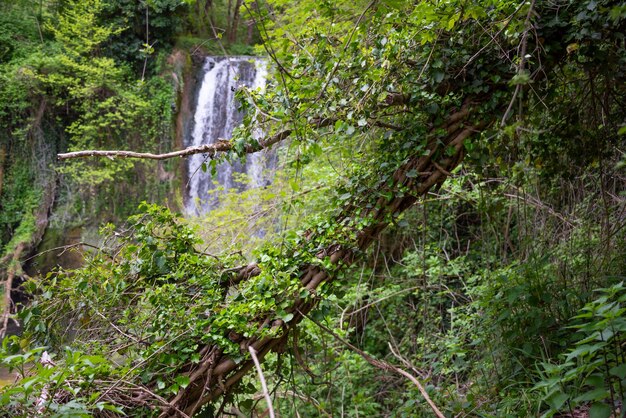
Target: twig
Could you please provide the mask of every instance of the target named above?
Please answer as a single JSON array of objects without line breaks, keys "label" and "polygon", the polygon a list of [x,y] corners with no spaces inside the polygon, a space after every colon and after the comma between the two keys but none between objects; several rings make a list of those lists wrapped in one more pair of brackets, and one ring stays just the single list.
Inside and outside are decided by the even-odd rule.
[{"label": "twig", "polygon": [[534,206],[540,209],[545,209],[549,213],[555,217],[559,219],[571,227],[575,226],[571,221],[567,219],[562,215],[546,204],[531,196],[523,192],[522,191],[522,195],[509,193],[504,193],[504,196],[521,200]]},{"label": "twig", "polygon": [[172,338],[165,344],[160,347],[151,354],[146,358],[139,362],[134,366],[129,369],[126,373],[102,393],[97,399],[97,401],[103,400],[105,396],[121,383],[124,382],[124,379],[133,372],[133,371],[142,366],[150,359],[162,351],[166,348],[170,346],[170,344],[189,332],[189,330],[185,330]]},{"label": "twig", "polygon": [[[23,260],[24,263],[39,256],[53,251],[62,250],[59,255],[63,254],[70,249],[83,246],[91,248],[102,251],[102,248],[85,242],[77,242],[79,243],[70,244],[57,247],[53,248],[43,251],[39,252],[36,254]],[[107,256],[111,257],[110,255],[105,253]]]},{"label": "twig", "polygon": [[327,327],[323,325],[311,317],[298,310],[300,314],[310,320],[323,330],[327,332],[340,342],[345,345],[350,349],[358,354],[370,364],[382,370],[393,371],[409,379],[412,383],[416,385],[418,389],[435,414],[439,418],[445,418],[445,416],[438,408],[431,399],[423,386],[414,376],[392,364],[376,359],[343,339]]},{"label": "twig", "polygon": [[[526,55],[528,40],[528,34],[531,28],[529,26],[531,17],[534,9],[535,1],[536,0],[532,0],[529,9],[525,22],[526,31],[525,29],[522,39],[521,44],[520,56],[521,56],[517,74],[521,74],[524,70],[525,65],[526,61]],[[504,114],[501,121],[501,125],[502,127],[506,125],[506,123],[515,101],[518,95],[521,90],[521,84],[517,84],[512,98],[507,109]]]},{"label": "twig", "polygon": [[[407,292],[415,290],[420,288],[419,286],[415,286],[410,288],[404,289],[382,297],[367,304],[346,314],[350,316],[357,314],[357,313],[369,308],[374,305],[382,302],[388,299]],[[343,323],[343,318],[346,313],[347,308],[343,310],[341,317],[341,323]]]},{"label": "twig", "polygon": [[90,306],[98,316],[99,316],[109,323],[114,329],[125,337],[129,339],[134,341],[137,344],[141,344],[148,345],[145,341],[125,332],[117,326],[110,320],[101,313],[95,308],[92,306]]},{"label": "twig", "polygon": [[[142,385],[138,385],[130,381],[124,380],[121,382],[135,389],[145,393],[151,396],[155,399],[162,403],[164,407],[168,407],[172,409],[178,413],[182,418],[190,418],[190,416],[181,410],[172,403],[167,400],[161,396],[155,393],[146,387]],[[102,384],[111,382],[99,381],[95,381]],[[114,386],[120,383],[120,381],[114,382]]]},{"label": "twig", "polygon": [[342,54],[339,58],[335,63],[332,70],[326,78],[325,82],[320,91],[314,102],[319,101],[328,87],[339,67],[345,56],[347,50],[354,35],[366,13],[376,4],[378,0],[372,0],[363,11],[358,18],[353,27],[351,32],[348,37],[344,45]]},{"label": "twig", "polygon": [[259,361],[256,354],[256,350],[250,345],[248,348],[256,368],[259,375],[259,379],[260,379],[264,396],[268,405],[270,418],[275,418],[274,410],[273,409],[272,402],[266,383]]},{"label": "twig", "polygon": [[[494,36],[490,36],[492,40],[489,42],[471,57],[463,67],[457,74],[454,78],[458,78],[461,73],[489,46],[492,42],[496,42],[495,38],[507,28],[512,20],[512,18],[519,12],[526,2],[522,2],[514,12],[506,19],[506,23],[504,25]],[[531,8],[532,10],[532,5]]]}]

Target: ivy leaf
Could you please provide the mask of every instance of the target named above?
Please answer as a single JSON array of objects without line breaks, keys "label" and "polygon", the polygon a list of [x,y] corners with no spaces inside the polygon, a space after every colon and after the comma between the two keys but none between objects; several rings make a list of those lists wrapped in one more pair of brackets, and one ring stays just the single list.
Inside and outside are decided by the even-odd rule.
[{"label": "ivy leaf", "polygon": [[252,408],[253,404],[253,399],[249,398],[250,399],[246,399],[240,402],[239,403],[239,407],[246,411],[248,411]]},{"label": "ivy leaf", "polygon": [[286,313],[280,317],[285,323],[287,323],[291,321],[293,319],[294,315],[293,313]]},{"label": "ivy leaf", "polygon": [[512,77],[512,78],[509,82],[509,84],[513,86],[516,85],[524,85],[529,84],[531,80],[530,77],[529,73],[527,71],[523,71]]},{"label": "ivy leaf", "polygon": [[175,379],[175,380],[180,387],[184,389],[190,384],[190,378],[187,376],[177,376]]},{"label": "ivy leaf", "polygon": [[211,176],[216,176],[217,172],[217,161],[215,160],[211,160],[210,162],[211,172]]}]

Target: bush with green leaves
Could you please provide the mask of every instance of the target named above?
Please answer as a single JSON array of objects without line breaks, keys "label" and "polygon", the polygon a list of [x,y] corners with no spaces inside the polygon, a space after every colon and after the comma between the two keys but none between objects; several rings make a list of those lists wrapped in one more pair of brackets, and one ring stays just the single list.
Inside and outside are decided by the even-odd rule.
[{"label": "bush with green leaves", "polygon": [[589,417],[594,418],[606,418],[618,413],[623,406],[626,395],[626,357],[624,351],[626,340],[626,286],[621,282],[608,288],[597,289],[595,298],[584,306],[577,315],[572,318],[573,324],[568,327],[574,334],[574,341],[570,348],[561,355],[558,363],[542,363],[540,372],[544,377],[534,388],[542,394],[549,409],[543,416],[550,417],[560,412],[571,412],[579,406],[589,404]]},{"label": "bush with green leaves", "polygon": [[112,374],[113,368],[110,362],[102,356],[87,355],[67,347],[56,356],[48,354],[45,347],[29,349],[24,345],[25,341],[16,336],[4,338],[0,352],[1,364],[20,379],[20,383],[4,387],[0,395],[0,409],[14,417],[31,417],[34,411],[45,412],[47,416],[56,418],[81,417],[90,417],[94,411],[118,413],[123,413],[119,408],[102,400],[102,393],[92,390],[98,384],[97,379],[112,379],[117,377]]},{"label": "bush with green leaves", "polygon": [[[270,320],[290,321],[295,315],[286,310],[293,298],[307,299],[310,294],[302,289],[295,270],[297,265],[287,258],[281,260],[275,247],[269,246],[257,255],[264,272],[237,285],[236,273],[242,268],[236,265],[245,261],[240,253],[215,255],[204,252],[204,245],[185,221],[165,208],[154,205],[142,204],[141,214],[131,217],[125,230],[115,231],[111,225],[103,231],[108,237],[102,249],[87,256],[86,264],[82,269],[51,273],[45,278],[28,282],[25,286],[29,292],[38,296],[19,313],[25,328],[25,341],[31,341],[34,346],[45,346],[52,354],[67,346],[106,359],[107,370],[125,382],[133,382],[137,391],[148,391],[164,398],[175,395],[189,384],[189,377],[181,372],[205,359],[201,347],[213,347],[239,361],[250,355],[237,344],[242,338],[275,336],[279,331]],[[90,391],[104,393],[101,398],[120,407],[133,405],[132,400],[114,397],[120,391],[109,391],[114,382],[96,374],[97,382],[90,386]],[[6,388],[7,402],[16,401],[11,388]]]}]

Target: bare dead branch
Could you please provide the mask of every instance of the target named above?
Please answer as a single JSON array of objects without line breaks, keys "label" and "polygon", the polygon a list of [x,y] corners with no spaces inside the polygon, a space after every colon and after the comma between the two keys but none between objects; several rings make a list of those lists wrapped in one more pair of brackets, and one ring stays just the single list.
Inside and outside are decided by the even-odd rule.
[{"label": "bare dead branch", "polygon": [[[222,153],[230,151],[234,149],[235,145],[232,140],[218,139],[216,142],[193,147],[189,147],[181,150],[161,154],[147,153],[119,150],[88,150],[57,154],[58,160],[92,157],[125,158],[141,159],[162,160],[171,159],[177,157],[185,157],[197,154],[207,154],[209,158],[214,158],[218,153]],[[292,129],[285,129],[268,138],[260,140],[257,144],[246,144],[243,151],[248,154],[260,151],[280,142],[290,136],[293,131]],[[336,119],[322,118],[310,120],[309,124],[311,127],[318,128],[326,127],[335,123]]]},{"label": "bare dead branch", "polygon": [[[142,159],[163,160],[178,157],[185,157],[197,154],[207,154],[211,158],[221,152],[228,152],[235,148],[232,141],[220,139],[214,143],[185,148],[185,149],[162,154],[146,153],[118,150],[89,150],[57,154],[58,160],[91,157],[126,158]],[[286,138],[291,134],[291,130],[287,129],[271,137],[264,141],[259,142],[258,145],[249,144],[245,146],[245,153],[251,153],[256,152],[269,147],[277,143]]]},{"label": "bare dead branch", "polygon": [[268,406],[268,410],[269,412],[270,418],[275,418],[275,414],[273,408],[271,397],[267,388],[266,381],[263,374],[261,366],[256,354],[256,351],[251,345],[248,349],[251,355],[253,361],[257,370],[262,387],[263,393]]}]

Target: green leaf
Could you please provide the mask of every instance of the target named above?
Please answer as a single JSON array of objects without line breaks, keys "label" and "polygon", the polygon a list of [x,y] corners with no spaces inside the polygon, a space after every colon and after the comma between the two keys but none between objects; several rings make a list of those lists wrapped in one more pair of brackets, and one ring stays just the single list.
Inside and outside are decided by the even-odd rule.
[{"label": "green leaf", "polygon": [[602,387],[601,388],[597,388],[586,392],[574,399],[575,402],[580,402],[597,401],[605,399],[609,397],[609,392],[606,388]]},{"label": "green leaf", "polygon": [[531,80],[530,77],[529,73],[525,71],[524,71],[515,75],[509,82],[510,85],[524,85],[529,84]]},{"label": "green leaf", "polygon": [[107,403],[102,402],[98,402],[97,406],[100,411],[105,410],[111,411],[121,415],[123,416],[127,416],[121,408]]},{"label": "green leaf", "polygon": [[190,383],[190,378],[187,376],[177,376],[175,379],[175,380],[181,388],[185,389]]},{"label": "green leaf", "polygon": [[444,80],[445,74],[445,73],[441,71],[435,71],[432,76],[433,80],[437,83],[439,83]]},{"label": "green leaf", "polygon": [[603,403],[594,403],[589,410],[589,418],[609,418],[613,412],[612,408],[608,405]]},{"label": "green leaf", "polygon": [[249,411],[252,407],[254,402],[253,399],[249,398],[239,402],[239,407],[246,411]]},{"label": "green leaf", "polygon": [[556,410],[560,410],[561,408],[568,399],[569,395],[565,393],[559,392],[558,392],[550,396],[547,400],[546,398],[546,402],[552,409]]},{"label": "green leaf", "polygon": [[595,353],[597,351],[601,348],[607,344],[604,342],[594,344],[585,344],[580,346],[574,350],[569,353],[566,358],[566,361],[570,361],[571,359]]},{"label": "green leaf", "polygon": [[[593,388],[604,388],[605,380],[604,381],[604,376],[601,374],[592,374],[585,379],[585,385],[586,385]],[[583,370],[581,370],[576,374],[582,374]],[[585,366],[589,367],[588,363]]]},{"label": "green leaf", "polygon": [[609,371],[610,374],[619,378],[622,379],[626,378],[626,363],[616,366],[612,367]]},{"label": "green leaf", "polygon": [[294,314],[292,313],[287,313],[283,315],[282,314],[281,319],[286,323],[292,320],[294,316]]}]

